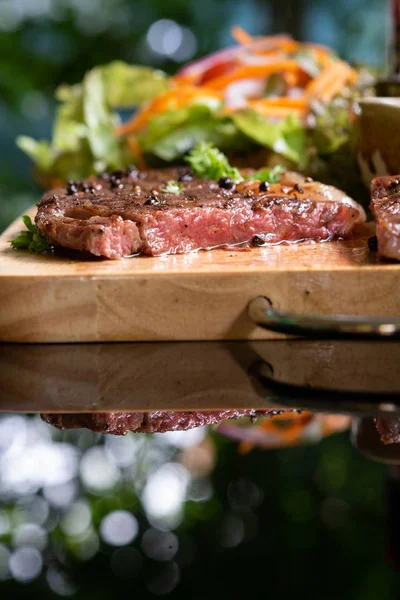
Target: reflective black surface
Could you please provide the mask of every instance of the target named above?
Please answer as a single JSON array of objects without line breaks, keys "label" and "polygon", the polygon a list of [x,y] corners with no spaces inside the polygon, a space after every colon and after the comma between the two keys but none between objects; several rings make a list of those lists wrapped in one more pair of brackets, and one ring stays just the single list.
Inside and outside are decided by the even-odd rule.
[{"label": "reflective black surface", "polygon": [[[382,445],[373,417],[397,415],[398,366],[399,344],[389,343],[281,341],[271,342],[175,344],[2,345],[0,349],[0,475],[0,586],[5,598],[39,595],[44,598],[67,596],[76,598],[120,596],[135,593],[140,599],[164,594],[174,598],[242,598],[253,589],[255,597],[286,597],[302,593],[314,598],[363,597],[373,592],[384,598],[395,598],[399,549],[397,516],[399,445]],[[42,422],[36,412],[51,411],[207,409],[227,407],[240,407],[288,407],[322,411],[320,417],[313,416],[300,435],[288,435],[284,420],[273,429],[262,419],[252,425],[258,436],[240,440],[248,421],[229,428],[220,427],[153,435],[129,434],[125,437],[97,434],[87,430],[59,431]],[[328,412],[348,414],[331,422]],[[29,582],[27,588],[14,582]]]}]

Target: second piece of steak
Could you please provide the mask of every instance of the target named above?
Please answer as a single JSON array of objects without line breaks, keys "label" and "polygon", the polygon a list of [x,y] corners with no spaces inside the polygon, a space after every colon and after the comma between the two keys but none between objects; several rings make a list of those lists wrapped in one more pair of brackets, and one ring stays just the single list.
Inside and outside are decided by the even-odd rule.
[{"label": "second piece of steak", "polygon": [[[36,223],[40,231],[52,244],[114,259],[141,253],[152,255],[172,254],[249,243],[256,235],[258,242],[272,244],[310,240],[324,241],[349,235],[356,224],[366,219],[363,209],[342,192],[330,186],[308,181],[296,173],[286,173],[279,184],[261,187],[259,181],[247,179],[236,186],[212,181],[201,180],[182,170],[167,169],[163,170],[120,172],[53,190],[45,194],[38,206]],[[179,180],[178,193],[170,193],[167,182]]]},{"label": "second piece of steak", "polygon": [[376,234],[378,242],[378,250],[380,255],[392,259],[400,260],[400,176],[384,176],[375,178],[372,182],[371,187],[371,203],[370,207],[376,222]]}]

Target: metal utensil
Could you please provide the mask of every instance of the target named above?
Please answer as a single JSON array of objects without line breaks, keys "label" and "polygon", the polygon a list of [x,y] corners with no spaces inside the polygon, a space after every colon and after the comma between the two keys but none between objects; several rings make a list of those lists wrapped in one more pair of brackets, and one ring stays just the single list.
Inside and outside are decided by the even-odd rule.
[{"label": "metal utensil", "polygon": [[248,308],[248,314],[251,320],[257,325],[268,330],[296,336],[306,336],[316,339],[400,339],[400,317],[379,317],[340,315],[331,316],[327,315],[299,314],[275,309],[269,299],[263,296],[258,296],[250,301]]},{"label": "metal utensil", "polygon": [[263,397],[268,405],[291,408],[300,408],[332,414],[349,414],[353,416],[400,416],[400,392],[371,392],[321,388],[317,387],[310,388],[280,381],[273,378],[271,366],[261,359],[253,364],[249,373],[256,391]]}]

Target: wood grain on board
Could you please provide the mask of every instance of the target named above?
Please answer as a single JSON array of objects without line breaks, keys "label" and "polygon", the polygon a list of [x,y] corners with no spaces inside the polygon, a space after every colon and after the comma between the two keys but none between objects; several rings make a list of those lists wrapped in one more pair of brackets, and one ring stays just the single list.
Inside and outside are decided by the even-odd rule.
[{"label": "wood grain on board", "polygon": [[373,315],[400,315],[399,275],[400,265],[381,261],[367,249],[367,240],[374,230],[367,229],[350,240],[316,244],[312,243],[255,248],[248,251],[219,249],[207,252],[157,257],[142,256],[118,261],[73,259],[55,254],[39,256],[11,249],[9,242],[22,227],[19,218],[0,238],[0,341],[20,342],[162,341],[268,339],[280,337],[255,326],[247,316],[246,309],[249,300],[258,295],[267,295],[276,308],[302,313]]}]

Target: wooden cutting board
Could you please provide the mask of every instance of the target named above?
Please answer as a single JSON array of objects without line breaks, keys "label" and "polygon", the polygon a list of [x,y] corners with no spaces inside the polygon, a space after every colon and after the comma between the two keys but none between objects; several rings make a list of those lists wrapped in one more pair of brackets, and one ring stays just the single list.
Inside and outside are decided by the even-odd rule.
[{"label": "wooden cutting board", "polygon": [[350,240],[318,244],[308,243],[259,248],[248,251],[218,249],[213,251],[157,257],[139,257],[117,261],[72,259],[55,254],[38,256],[24,251],[11,249],[9,242],[21,228],[22,221],[18,219],[0,236],[0,341],[17,342],[171,341],[176,340],[268,339],[281,337],[255,326],[249,318],[246,311],[249,300],[258,295],[268,296],[277,309],[306,313],[400,316],[400,264],[381,261],[367,249],[367,239],[374,233],[371,227]]}]

